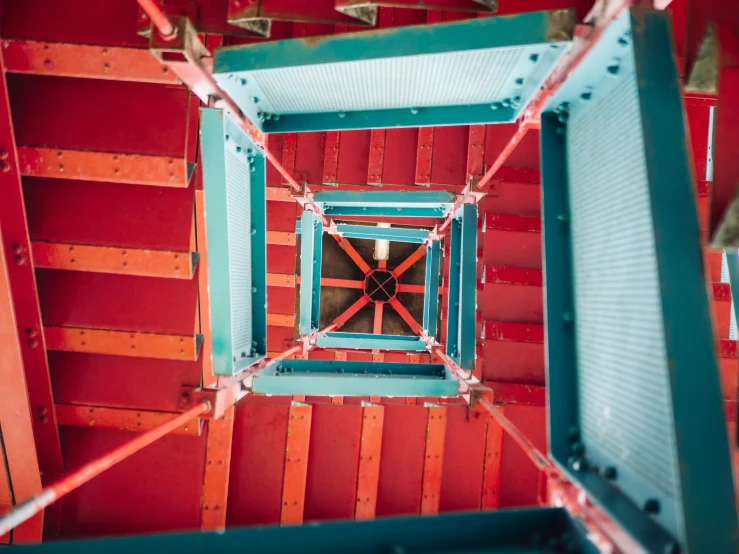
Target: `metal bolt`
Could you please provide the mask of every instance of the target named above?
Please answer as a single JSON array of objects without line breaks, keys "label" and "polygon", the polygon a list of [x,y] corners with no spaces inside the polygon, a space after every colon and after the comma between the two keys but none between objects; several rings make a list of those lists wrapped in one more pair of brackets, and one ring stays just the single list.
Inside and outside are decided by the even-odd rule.
[{"label": "metal bolt", "polygon": [[0,149],[0,160],[5,160],[7,159],[9,155],[7,151],[3,149]]},{"label": "metal bolt", "polygon": [[501,107],[500,103],[497,102],[490,104],[490,108],[493,110],[497,110]]},{"label": "metal bolt", "polygon": [[653,499],[647,499],[643,507],[644,511],[650,514],[658,514],[660,510],[660,505],[659,500],[651,498]]},{"label": "metal bolt", "polygon": [[569,312],[565,312],[563,315],[563,319],[564,321],[569,323],[573,321],[573,314]]},{"label": "metal bolt", "polygon": [[106,63],[103,67],[104,72],[108,72],[110,69],[110,65]]},{"label": "metal bolt", "polygon": [[592,95],[592,91],[584,91],[580,96],[581,99],[585,101],[587,101],[591,99]]},{"label": "metal bolt", "polygon": [[338,115],[339,118],[344,118],[346,117],[346,113],[342,111],[343,112],[339,112]]},{"label": "metal bolt", "polygon": [[246,86],[247,82],[247,80],[243,78],[241,80],[240,78],[240,83],[242,86]]},{"label": "metal bolt", "polygon": [[411,114],[415,115],[419,113],[419,109],[415,107],[414,107],[410,109]]},{"label": "metal bolt", "polygon": [[610,480],[615,480],[617,477],[617,470],[614,466],[609,466],[604,469],[603,475],[605,479]]},{"label": "metal bolt", "polygon": [[567,112],[563,112],[559,114],[557,118],[560,123],[565,123],[569,118],[569,113]]},{"label": "metal bolt", "polygon": [[516,79],[515,80],[515,84],[521,86],[519,85],[523,85],[524,81],[524,79],[522,78],[518,78]]},{"label": "metal bolt", "polygon": [[253,97],[252,100],[255,104],[259,103],[259,98],[257,97]]},{"label": "metal bolt", "polygon": [[52,67],[53,64],[52,64],[51,60],[47,59],[44,62],[44,67],[48,69]]},{"label": "metal bolt", "polygon": [[538,61],[539,55],[536,53],[530,55],[529,59],[532,63],[536,63]]},{"label": "metal bolt", "polygon": [[620,69],[619,65],[612,65],[608,67],[607,68],[608,73],[612,75],[616,75],[619,71]]},{"label": "metal bolt", "polygon": [[236,152],[240,152],[242,151],[242,147],[240,146],[236,146],[235,148]]},{"label": "metal bolt", "polygon": [[624,37],[620,37],[618,40],[618,44],[622,46],[627,46],[629,43],[628,39]]}]

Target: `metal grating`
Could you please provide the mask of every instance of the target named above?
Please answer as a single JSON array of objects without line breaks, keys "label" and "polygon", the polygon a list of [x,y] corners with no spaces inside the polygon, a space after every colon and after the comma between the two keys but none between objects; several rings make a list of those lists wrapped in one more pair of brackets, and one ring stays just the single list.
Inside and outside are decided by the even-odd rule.
[{"label": "metal grating", "polygon": [[596,90],[586,109],[572,110],[567,132],[567,168],[570,180],[570,203],[576,323],[576,351],[579,370],[578,395],[582,435],[587,457],[592,459],[597,453],[629,470],[675,500],[679,495],[676,454],[658,272],[635,72],[628,72],[615,87],[599,95]]},{"label": "metal grating", "polygon": [[233,356],[237,359],[250,355],[252,344],[252,284],[251,261],[251,225],[250,186],[250,170],[245,156],[232,150],[233,146],[227,144],[225,157],[227,214],[228,218],[228,240],[232,342]]},{"label": "metal grating", "polygon": [[264,95],[262,106],[272,113],[285,114],[370,110],[419,106],[443,106],[487,103],[516,96],[521,86],[516,84],[516,78],[526,76],[515,74],[516,68],[531,55],[531,47],[514,47],[368,60],[247,71],[247,80],[254,79]]}]

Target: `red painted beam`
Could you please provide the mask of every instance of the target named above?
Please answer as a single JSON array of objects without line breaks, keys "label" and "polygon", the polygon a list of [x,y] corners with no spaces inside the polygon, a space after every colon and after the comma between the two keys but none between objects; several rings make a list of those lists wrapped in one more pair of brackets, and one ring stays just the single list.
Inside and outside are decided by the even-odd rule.
[{"label": "red painted beam", "polygon": [[420,184],[427,185],[431,183],[431,174],[433,157],[434,141],[434,127],[423,127],[418,130],[418,148],[416,164],[416,170],[415,183]]},{"label": "red painted beam", "polygon": [[388,302],[409,326],[415,334],[420,335],[423,333],[423,328],[413,317],[396,297],[394,297]]},{"label": "red painted beam", "polygon": [[374,519],[376,512],[376,508],[379,478],[384,417],[384,407],[368,405],[363,407],[363,414],[360,447],[360,453],[355,512],[355,519]]},{"label": "red painted beam", "polygon": [[483,477],[481,501],[481,507],[483,510],[490,509],[498,509],[500,501],[503,437],[504,436],[503,429],[497,421],[491,418],[488,422],[486,429],[485,450],[483,468]]},{"label": "red painted beam", "polygon": [[498,283],[521,284],[539,286],[543,286],[543,273],[541,269],[493,265],[484,266],[484,283]]},{"label": "red painted beam", "polygon": [[[56,404],[58,425],[63,426],[90,427],[119,430],[142,432],[154,429],[181,415],[176,413],[138,410],[97,406],[91,406],[64,404]],[[170,433],[193,436],[199,436],[202,428],[198,422],[188,422],[174,429]]]},{"label": "red painted beam", "polygon": [[[15,370],[25,373],[25,388],[21,381],[15,381],[14,394],[30,405],[33,414],[33,434],[27,434],[28,429],[19,424],[18,431],[23,434],[17,455],[29,457],[35,454],[28,451],[30,437],[34,439],[35,449],[43,485],[52,482],[64,474],[64,468],[44,340],[36,279],[30,256],[30,242],[13,123],[10,110],[4,56],[0,55],[0,189],[2,193],[0,204],[0,237],[2,241],[3,275],[0,290],[4,296],[5,309],[0,310],[3,315],[14,313],[15,322],[8,320],[4,321],[5,334],[0,350],[9,352],[8,362]],[[35,481],[22,486],[23,493],[16,493],[16,499],[24,499],[37,486]],[[50,513],[48,531],[57,533],[58,513]],[[21,463],[20,471],[32,471],[34,466],[27,457],[23,462],[13,460],[13,464]],[[27,539],[34,540],[36,536],[35,530]],[[16,453],[8,451],[9,462]],[[13,359],[14,354],[20,354],[20,367],[17,358]],[[4,435],[9,428],[3,425]],[[5,436],[6,446],[9,436]],[[11,480],[15,480],[11,470]]]},{"label": "red painted beam", "polygon": [[384,303],[382,302],[375,303],[373,327],[373,334],[382,334],[382,327],[383,311]]},{"label": "red painted beam", "polygon": [[30,41],[24,40],[2,40],[2,50],[7,72],[67,77],[146,82],[172,85],[180,83],[178,77],[166,67],[160,64],[146,49]]},{"label": "red painted beam", "polygon": [[336,184],[338,180],[339,148],[340,144],[340,131],[328,131],[325,136],[325,150],[323,175],[322,184]]},{"label": "red painted beam", "polygon": [[78,271],[183,279],[192,279],[198,262],[198,257],[189,252],[179,252],[70,244],[33,241],[32,246],[33,267]]},{"label": "red painted beam", "polygon": [[369,302],[369,299],[364,295],[353,304],[333,321],[330,327],[333,327],[333,329],[337,329],[342,327],[343,325]]},{"label": "red painted beam", "polygon": [[194,361],[198,359],[202,335],[188,336],[167,335],[135,332],[80,328],[72,327],[58,327],[48,326],[43,328],[47,349],[68,352],[78,352],[164,359]]},{"label": "red painted beam", "polygon": [[370,137],[370,147],[368,168],[367,181],[368,184],[380,185],[382,182],[384,165],[386,133],[386,129],[372,129]]},{"label": "red painted beam", "polygon": [[296,244],[296,238],[295,233],[290,232],[276,231],[267,231],[267,244],[287,245],[291,246]]},{"label": "red painted beam", "polygon": [[303,520],[310,438],[312,413],[312,406],[296,402],[293,402],[289,409],[289,414],[283,483],[282,504],[280,519],[280,524],[301,524]]},{"label": "red painted beam", "polygon": [[25,176],[103,182],[123,183],[166,187],[187,188],[192,175],[188,173],[187,160],[167,156],[83,151],[35,147],[19,147],[18,151],[21,174]]},{"label": "red painted beam", "polygon": [[206,463],[203,484],[203,497],[201,515],[201,530],[206,531],[225,530],[229,482],[235,408],[233,406],[226,410],[223,417],[219,419],[212,419],[207,422]]},{"label": "red painted beam", "polygon": [[421,258],[426,255],[427,248],[427,244],[422,244],[405,260],[393,270],[393,273],[396,278],[399,277],[413,265],[417,261]]},{"label": "red painted beam", "polygon": [[421,515],[436,514],[439,510],[439,501],[443,468],[447,421],[447,407],[428,407],[426,442],[424,457],[422,491],[420,511]]},{"label": "red painted beam", "polygon": [[371,272],[371,268],[364,260],[347,239],[337,234],[332,234],[332,235],[341,248],[345,251],[364,274],[367,275]]}]

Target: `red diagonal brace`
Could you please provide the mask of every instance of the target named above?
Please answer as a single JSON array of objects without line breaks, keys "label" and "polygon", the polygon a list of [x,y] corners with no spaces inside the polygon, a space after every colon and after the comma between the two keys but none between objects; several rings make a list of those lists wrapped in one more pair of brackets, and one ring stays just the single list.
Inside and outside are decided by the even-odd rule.
[{"label": "red diagonal brace", "polygon": [[337,234],[332,234],[339,245],[350,257],[365,275],[367,275],[371,272],[371,268],[354,248],[348,240]]},{"label": "red diagonal brace", "polygon": [[422,336],[423,330],[422,326],[418,323],[397,298],[394,298],[389,301],[390,304],[415,333]]},{"label": "red diagonal brace", "polygon": [[417,261],[425,255],[427,250],[427,245],[428,244],[424,243],[417,248],[408,258],[395,268],[393,272],[396,278],[403,274],[407,270]]}]

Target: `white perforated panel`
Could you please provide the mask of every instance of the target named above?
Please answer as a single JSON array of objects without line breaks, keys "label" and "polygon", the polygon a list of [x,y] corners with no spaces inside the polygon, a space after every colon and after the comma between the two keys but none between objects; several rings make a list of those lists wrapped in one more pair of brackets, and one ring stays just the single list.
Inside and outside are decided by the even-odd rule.
[{"label": "white perforated panel", "polygon": [[[418,56],[410,56],[250,71],[246,79],[253,79],[262,91],[266,106],[275,114],[332,112],[398,108],[418,106],[439,106],[487,103],[514,96],[521,85],[514,82],[531,71],[533,66],[528,60],[531,50],[525,47],[490,49]],[[514,70],[518,67],[524,72],[519,76]]]},{"label": "white perforated panel", "polygon": [[589,447],[600,452],[620,468],[626,468],[673,499],[679,495],[675,444],[657,261],[636,81],[633,72],[627,72],[615,87],[599,94],[596,88],[591,101],[572,110],[567,132],[567,166],[570,182],[570,194],[580,421],[587,457]]},{"label": "white perforated panel", "polygon": [[251,244],[250,179],[249,165],[244,154],[235,152],[230,145],[226,145],[226,188],[227,204],[230,293],[232,321],[231,320],[233,356],[238,359],[242,357],[242,353],[249,357],[252,344],[252,301]]}]

